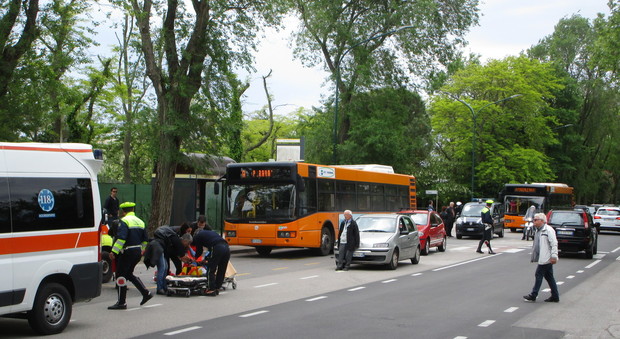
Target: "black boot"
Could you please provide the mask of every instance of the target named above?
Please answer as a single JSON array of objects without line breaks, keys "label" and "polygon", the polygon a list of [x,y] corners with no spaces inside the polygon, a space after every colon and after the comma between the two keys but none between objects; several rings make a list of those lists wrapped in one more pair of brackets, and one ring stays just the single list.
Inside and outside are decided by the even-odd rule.
[{"label": "black boot", "polygon": [[141,293],[143,297],[140,303],[140,306],[144,305],[148,301],[153,298],[153,296],[151,292],[147,289],[141,280],[137,277],[135,277],[135,278],[132,282],[140,292]]},{"label": "black boot", "polygon": [[127,287],[125,286],[120,287],[119,285],[118,292],[118,299],[117,303],[113,305],[108,307],[109,310],[122,310],[127,309],[126,301]]}]

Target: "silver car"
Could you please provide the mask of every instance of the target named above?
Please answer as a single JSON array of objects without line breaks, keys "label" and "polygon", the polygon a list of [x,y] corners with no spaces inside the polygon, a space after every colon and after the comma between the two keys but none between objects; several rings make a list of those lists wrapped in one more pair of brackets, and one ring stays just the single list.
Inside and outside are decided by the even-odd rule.
[{"label": "silver car", "polygon": [[[356,221],[358,225],[360,234],[360,247],[354,252],[352,262],[362,264],[373,264],[386,265],[390,269],[395,270],[400,260],[410,259],[413,264],[418,264],[420,259],[420,246],[419,235],[414,223],[409,216],[405,215],[391,214],[367,214],[358,217]],[[336,248],[336,257],[339,254]]]},{"label": "silver car", "polygon": [[607,230],[620,231],[620,208],[616,207],[600,207],[594,216],[594,222],[601,224],[599,230]]}]

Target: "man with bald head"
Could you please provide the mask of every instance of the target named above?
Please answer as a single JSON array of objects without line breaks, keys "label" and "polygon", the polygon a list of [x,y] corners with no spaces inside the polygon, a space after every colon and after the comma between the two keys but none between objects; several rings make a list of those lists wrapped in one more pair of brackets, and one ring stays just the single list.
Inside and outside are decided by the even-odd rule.
[{"label": "man with bald head", "polygon": [[352,212],[349,210],[344,210],[344,219],[339,226],[338,247],[339,251],[337,261],[336,271],[341,270],[348,271],[353,257],[353,253],[359,246],[360,242],[358,225],[352,218]]}]

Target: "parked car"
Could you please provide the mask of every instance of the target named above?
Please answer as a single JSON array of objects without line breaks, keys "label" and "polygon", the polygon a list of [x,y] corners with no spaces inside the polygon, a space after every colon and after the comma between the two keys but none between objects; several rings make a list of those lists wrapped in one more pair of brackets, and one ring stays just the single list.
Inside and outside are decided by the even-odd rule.
[{"label": "parked car", "polygon": [[[353,263],[364,264],[372,264],[387,265],[388,269],[396,270],[399,260],[410,259],[413,264],[418,264],[420,259],[420,247],[419,234],[412,220],[409,216],[400,214],[369,214],[359,216],[356,220],[359,228],[360,236],[360,246],[353,254]],[[338,256],[338,250],[336,247],[334,255]]]},{"label": "parked car", "polygon": [[419,233],[421,248],[421,255],[428,255],[430,248],[437,247],[438,251],[443,252],[447,249],[447,234],[445,230],[445,226],[443,221],[438,213],[434,211],[420,210],[407,210],[399,212],[399,214],[409,215],[416,226]]},{"label": "parked car", "polygon": [[620,208],[616,207],[600,207],[597,211],[594,216],[594,220],[600,224],[600,231],[605,230],[620,231]]},{"label": "parked car", "polygon": [[591,259],[597,252],[597,242],[598,238],[597,227],[589,213],[581,209],[573,210],[553,210],[548,213],[548,225],[554,228],[558,241],[558,250],[562,252],[576,252],[585,251],[587,259]]},{"label": "parked car", "polygon": [[[455,223],[456,235],[457,239],[462,239],[463,236],[483,236],[484,226],[481,220],[481,211],[487,204],[480,202],[469,202],[464,205],[460,216]],[[500,208],[501,204],[495,202],[491,207],[491,215],[494,221],[493,226],[493,233],[498,235],[500,238],[504,236],[503,215]]]}]

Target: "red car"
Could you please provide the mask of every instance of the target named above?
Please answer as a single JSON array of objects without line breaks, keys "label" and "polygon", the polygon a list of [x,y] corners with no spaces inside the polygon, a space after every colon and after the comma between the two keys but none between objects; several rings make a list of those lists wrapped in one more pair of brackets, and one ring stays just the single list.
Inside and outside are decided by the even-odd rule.
[{"label": "red car", "polygon": [[398,213],[409,215],[416,225],[419,232],[421,250],[421,254],[426,255],[428,254],[431,247],[437,247],[438,251],[443,252],[447,249],[447,235],[443,221],[438,213],[434,211],[418,210],[405,210]]}]

